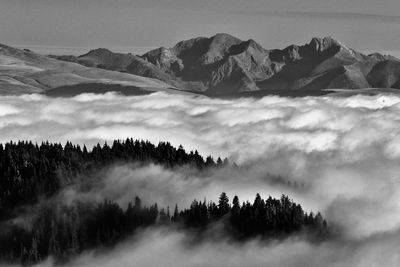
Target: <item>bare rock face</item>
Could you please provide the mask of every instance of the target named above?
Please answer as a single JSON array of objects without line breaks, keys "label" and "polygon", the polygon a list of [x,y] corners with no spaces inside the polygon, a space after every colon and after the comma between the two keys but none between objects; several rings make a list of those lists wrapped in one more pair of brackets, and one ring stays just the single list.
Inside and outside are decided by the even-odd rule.
[{"label": "bare rock face", "polygon": [[180,42],[170,49],[160,48],[146,53],[141,57],[152,63],[158,65],[168,73],[172,73],[183,81],[199,83],[199,91],[206,87],[206,92],[211,94],[228,93],[254,90],[258,90],[255,80],[264,79],[272,74],[268,52],[253,40],[243,41],[228,34],[221,33],[209,38],[201,37]]},{"label": "bare rock face", "polygon": [[312,38],[312,39],[308,46],[310,50],[311,50],[316,53],[321,53],[329,49],[333,48],[340,49],[341,45],[339,42],[334,39],[330,37],[325,37],[323,38]]},{"label": "bare rock face", "polygon": [[142,58],[153,64],[159,68],[165,71],[171,71],[174,73],[180,72],[183,68],[184,67],[181,59],[178,58],[171,49],[163,47],[156,49],[145,54]]}]

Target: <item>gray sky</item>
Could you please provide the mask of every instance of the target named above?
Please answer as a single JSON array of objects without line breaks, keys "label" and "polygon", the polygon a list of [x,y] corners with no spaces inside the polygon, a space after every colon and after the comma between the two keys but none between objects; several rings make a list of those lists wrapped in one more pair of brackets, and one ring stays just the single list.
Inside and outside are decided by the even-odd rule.
[{"label": "gray sky", "polygon": [[128,50],[141,47],[171,46],[180,40],[198,36],[209,36],[219,32],[227,32],[243,39],[253,38],[267,48],[282,48],[293,43],[301,44],[309,41],[311,37],[331,35],[349,46],[362,51],[390,51],[399,56],[400,44],[400,16],[396,15],[400,9],[400,0],[236,0],[1,0],[0,9],[0,42],[12,45],[33,46],[47,46],[80,47],[84,50],[88,47],[124,47]]}]

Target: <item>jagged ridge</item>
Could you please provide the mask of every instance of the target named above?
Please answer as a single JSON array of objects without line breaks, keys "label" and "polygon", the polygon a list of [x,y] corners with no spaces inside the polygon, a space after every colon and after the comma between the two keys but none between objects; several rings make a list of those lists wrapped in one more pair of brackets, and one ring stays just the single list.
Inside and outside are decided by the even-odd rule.
[{"label": "jagged ridge", "polygon": [[[219,33],[209,38],[205,37],[199,37],[179,42],[172,48],[161,47],[150,51],[141,56],[129,54],[115,53],[103,48],[93,50],[86,54],[78,57],[70,56],[50,56],[55,59],[77,63],[86,66],[128,73],[160,80],[178,89],[211,95],[235,94],[246,92],[258,92],[275,93],[300,91],[307,92],[321,91],[325,89],[355,89],[379,87],[390,88],[398,88],[400,83],[400,61],[394,57],[382,55],[378,53],[367,55],[358,52],[348,47],[331,37],[315,38],[305,45],[291,45],[283,49],[267,50],[252,39],[244,41],[225,33]],[[9,49],[8,53],[20,53]]]}]

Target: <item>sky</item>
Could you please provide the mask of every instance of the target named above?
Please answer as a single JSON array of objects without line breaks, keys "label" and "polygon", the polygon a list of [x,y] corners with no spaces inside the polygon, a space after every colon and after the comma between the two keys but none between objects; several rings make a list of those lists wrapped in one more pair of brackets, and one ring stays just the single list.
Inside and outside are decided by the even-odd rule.
[{"label": "sky", "polygon": [[71,53],[78,53],[87,48],[100,47],[114,48],[120,51],[125,50],[141,53],[148,48],[163,46],[169,47],[181,40],[199,36],[210,36],[219,32],[226,32],[245,40],[252,38],[268,49],[283,48],[291,44],[302,44],[308,42],[313,37],[333,36],[348,46],[364,52],[380,51],[393,53],[399,55],[400,47],[400,17],[398,13],[400,1],[396,0],[274,0],[1,0],[0,9],[0,42],[5,44],[30,47],[39,50],[44,48],[57,49],[61,53],[72,49]]},{"label": "sky", "polygon": [[252,38],[268,49],[283,48],[291,44],[302,44],[308,42],[314,36],[333,36],[348,46],[366,52],[379,51],[386,52],[390,51],[400,56],[400,34],[398,34],[400,19],[397,12],[400,8],[400,1],[395,0],[230,0],[0,0],[0,42],[5,44],[30,47],[37,49],[55,49],[61,52],[79,53],[88,48],[101,47],[114,48],[119,51],[126,50],[141,54],[147,47],[172,46],[178,41],[199,36],[210,36],[219,32],[226,32],[246,40]]}]

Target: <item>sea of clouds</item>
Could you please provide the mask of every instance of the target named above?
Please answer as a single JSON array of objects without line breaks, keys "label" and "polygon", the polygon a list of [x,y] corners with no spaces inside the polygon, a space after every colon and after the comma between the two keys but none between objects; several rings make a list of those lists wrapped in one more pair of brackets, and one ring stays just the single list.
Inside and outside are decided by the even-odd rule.
[{"label": "sea of clouds", "polygon": [[[140,166],[129,164],[110,167],[97,187],[83,194],[73,189],[66,189],[60,196],[70,201],[77,198],[96,199],[108,198],[125,205],[136,193],[145,201],[156,201],[172,207],[177,203],[181,207],[187,206],[193,198],[215,200],[220,192],[225,191],[232,198],[235,193],[243,200],[253,200],[257,191],[264,197],[287,194],[307,210],[321,211],[337,235],[333,240],[317,245],[298,238],[267,244],[254,240],[241,244],[232,244],[223,238],[203,242],[195,246],[187,246],[186,234],[177,231],[158,229],[148,230],[105,253],[89,252],[73,260],[70,266],[400,266],[400,260],[400,142],[400,97],[393,95],[338,97],[319,97],[287,98],[270,96],[259,99],[246,98],[230,100],[158,93],[145,96],[129,97],[109,93],[104,95],[85,94],[70,98],[55,99],[37,95],[0,97],[0,142],[23,140],[63,142],[70,141],[88,146],[129,137],[149,140],[153,142],[168,141],[177,146],[181,144],[188,150],[197,149],[201,154],[225,157],[238,164],[240,168],[230,166],[202,173],[185,168],[168,170],[156,165]],[[41,265],[50,266],[54,265],[50,259]]]}]

